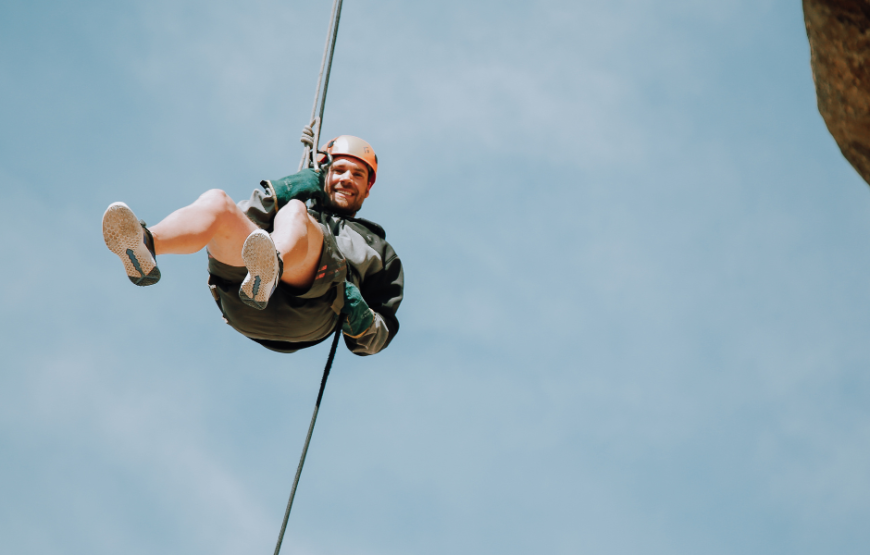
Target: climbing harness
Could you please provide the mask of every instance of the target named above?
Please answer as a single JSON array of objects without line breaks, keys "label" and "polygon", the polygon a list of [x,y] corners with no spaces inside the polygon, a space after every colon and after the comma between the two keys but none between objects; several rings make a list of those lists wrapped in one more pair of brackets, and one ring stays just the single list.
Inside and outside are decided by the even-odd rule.
[{"label": "climbing harness", "polygon": [[[328,85],[343,0],[334,0],[327,38],[319,74],[310,124],[304,126],[301,141],[305,146],[299,168],[300,172],[304,167],[312,167],[318,172],[320,168],[317,153]],[[327,381],[335,355],[344,319],[343,315],[339,315],[332,343],[321,381],[311,420],[298,465],[276,545],[274,555],[279,555],[293,502],[304,464]],[[327,167],[331,162],[331,156],[327,153],[322,153],[327,155]]]}]

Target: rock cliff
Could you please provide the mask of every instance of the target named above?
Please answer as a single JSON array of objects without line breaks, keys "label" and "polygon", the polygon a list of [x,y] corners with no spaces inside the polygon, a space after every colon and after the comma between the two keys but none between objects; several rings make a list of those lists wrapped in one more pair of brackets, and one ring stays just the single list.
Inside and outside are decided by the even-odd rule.
[{"label": "rock cliff", "polygon": [[811,66],[816,89],[819,111],[844,156],[861,176],[870,184],[870,2],[863,0],[803,0],[804,15],[811,53]]}]

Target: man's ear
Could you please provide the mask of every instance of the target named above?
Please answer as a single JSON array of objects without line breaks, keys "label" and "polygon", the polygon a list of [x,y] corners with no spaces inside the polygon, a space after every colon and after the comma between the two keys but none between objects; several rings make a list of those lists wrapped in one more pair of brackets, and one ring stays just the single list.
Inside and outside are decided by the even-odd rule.
[{"label": "man's ear", "polygon": [[373,186],[374,180],[372,174],[371,168],[367,168],[368,176],[368,181],[366,193],[365,199],[366,197],[367,199]]}]

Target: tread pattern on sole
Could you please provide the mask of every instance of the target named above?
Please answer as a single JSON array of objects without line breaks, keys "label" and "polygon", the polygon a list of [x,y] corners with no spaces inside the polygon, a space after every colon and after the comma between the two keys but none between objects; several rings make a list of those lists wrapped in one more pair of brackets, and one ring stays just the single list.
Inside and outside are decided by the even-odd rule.
[{"label": "tread pattern on sole", "polygon": [[242,257],[248,272],[239,289],[239,297],[245,303],[260,310],[265,309],[272,294],[277,286],[279,279],[279,265],[276,248],[269,234],[263,230],[256,230],[247,237],[242,250]]},{"label": "tread pattern on sole", "polygon": [[160,273],[155,259],[146,245],[144,239],[145,232],[132,210],[124,202],[117,202],[110,205],[104,213],[102,224],[104,241],[109,249],[121,259],[128,277],[134,284],[142,286],[152,285],[160,279]]}]

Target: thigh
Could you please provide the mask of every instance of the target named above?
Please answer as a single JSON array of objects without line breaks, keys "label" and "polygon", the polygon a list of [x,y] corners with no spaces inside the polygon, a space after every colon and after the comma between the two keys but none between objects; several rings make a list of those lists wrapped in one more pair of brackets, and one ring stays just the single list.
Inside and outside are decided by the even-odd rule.
[{"label": "thigh", "polygon": [[207,245],[207,249],[211,256],[217,260],[230,266],[243,267],[244,262],[241,255],[244,242],[250,234],[259,227],[251,221],[237,205],[233,204],[231,208],[222,215],[222,220],[216,231]]},{"label": "thigh", "polygon": [[285,267],[282,276],[282,280],[290,285],[299,288],[307,288],[313,283],[323,248],[324,235],[320,224],[311,216],[306,214],[307,218],[306,223],[306,230],[307,250],[304,257],[290,267]]}]

